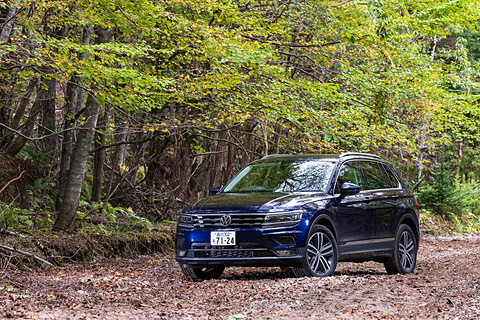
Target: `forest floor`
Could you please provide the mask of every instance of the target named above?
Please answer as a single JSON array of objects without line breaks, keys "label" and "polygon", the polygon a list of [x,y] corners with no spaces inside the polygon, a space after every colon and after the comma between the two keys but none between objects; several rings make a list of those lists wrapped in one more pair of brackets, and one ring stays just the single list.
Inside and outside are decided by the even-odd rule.
[{"label": "forest floor", "polygon": [[326,278],[292,278],[281,272],[279,268],[228,268],[220,279],[195,282],[186,280],[172,256],[156,254],[140,256],[133,259],[107,259],[99,262],[77,263],[48,269],[40,268],[28,271],[12,270],[4,266],[0,273],[2,284],[0,291],[0,318],[29,319],[264,319],[422,319],[480,319],[480,234],[468,236],[423,236],[420,248],[417,267],[412,275],[386,275],[382,264],[369,262],[359,264],[349,263],[340,263],[334,276]]}]

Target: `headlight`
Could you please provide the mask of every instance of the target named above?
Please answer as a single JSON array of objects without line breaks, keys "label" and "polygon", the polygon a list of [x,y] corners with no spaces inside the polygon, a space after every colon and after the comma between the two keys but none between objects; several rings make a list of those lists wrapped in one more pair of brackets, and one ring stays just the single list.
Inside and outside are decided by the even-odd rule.
[{"label": "headlight", "polygon": [[266,214],[263,226],[269,228],[275,227],[292,226],[298,224],[301,220],[303,216],[303,211],[299,210],[294,211],[276,212]]},{"label": "headlight", "polygon": [[193,227],[194,223],[194,219],[192,215],[190,214],[185,213],[181,213],[178,220],[178,226],[185,227]]}]

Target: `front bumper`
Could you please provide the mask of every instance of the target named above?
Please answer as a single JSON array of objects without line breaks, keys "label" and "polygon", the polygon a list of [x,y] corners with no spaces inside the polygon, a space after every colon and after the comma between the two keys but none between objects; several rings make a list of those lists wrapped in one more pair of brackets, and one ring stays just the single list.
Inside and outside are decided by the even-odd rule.
[{"label": "front bumper", "polygon": [[211,231],[219,231],[218,229],[204,229],[198,230],[181,229],[177,230],[175,250],[176,260],[179,264],[186,265],[208,266],[212,265],[235,266],[291,266],[301,264],[305,256],[305,246],[301,231],[294,227],[287,229],[276,230],[246,229],[226,229],[221,231],[236,231],[236,245],[232,246],[212,246],[210,243],[210,235]]}]

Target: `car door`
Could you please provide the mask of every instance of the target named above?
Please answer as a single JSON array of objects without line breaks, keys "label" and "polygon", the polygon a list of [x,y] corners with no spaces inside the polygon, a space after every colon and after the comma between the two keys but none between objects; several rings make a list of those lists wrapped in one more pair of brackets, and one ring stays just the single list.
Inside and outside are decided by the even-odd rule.
[{"label": "car door", "polygon": [[[343,254],[352,253],[359,250],[363,241],[371,239],[373,231],[373,227],[372,223],[373,219],[370,212],[368,214],[365,209],[364,193],[362,190],[359,194],[348,196],[341,200],[335,207],[336,218],[338,226],[338,241],[340,253]],[[356,161],[350,161],[343,164],[339,171],[335,187],[335,194],[339,195],[341,185],[346,182],[353,183],[362,187],[363,183],[359,169]]]},{"label": "car door", "polygon": [[391,168],[385,164],[380,164],[384,178],[388,186],[382,192],[382,198],[375,215],[376,220],[374,226],[376,238],[386,241],[390,240],[393,241],[398,223],[402,213],[405,209],[406,206],[403,199],[410,196],[404,188],[403,189],[400,182],[396,177]]},{"label": "car door", "polygon": [[[391,247],[394,239],[391,233],[392,227],[395,223],[397,211],[396,207],[399,189],[391,187],[396,183],[390,181],[389,177],[385,171],[385,167],[382,163],[375,161],[359,161],[359,165],[365,185],[365,209],[368,215],[372,217],[372,241],[368,244],[371,250],[386,250]],[[398,180],[397,185],[398,188]]]}]

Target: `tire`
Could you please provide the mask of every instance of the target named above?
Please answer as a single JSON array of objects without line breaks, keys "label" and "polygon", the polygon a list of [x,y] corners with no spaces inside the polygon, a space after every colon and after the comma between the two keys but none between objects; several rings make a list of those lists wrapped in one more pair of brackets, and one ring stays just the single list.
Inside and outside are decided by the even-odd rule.
[{"label": "tire", "polygon": [[338,250],[335,238],[329,229],[324,226],[313,226],[308,237],[306,255],[304,261],[300,267],[291,268],[296,277],[312,276],[317,277],[324,277],[331,276],[334,272],[336,268],[338,257]]},{"label": "tire", "polygon": [[396,234],[394,248],[393,256],[387,259],[387,260],[384,264],[386,270],[388,274],[406,274],[410,273],[414,270],[416,263],[417,254],[418,246],[417,241],[414,234],[412,230],[408,225],[402,224],[399,228]]},{"label": "tire", "polygon": [[189,278],[193,280],[217,279],[222,275],[225,268],[224,266],[218,266],[198,267],[194,267],[182,265],[180,265],[180,267],[185,277]]}]

